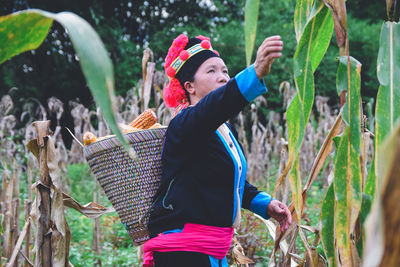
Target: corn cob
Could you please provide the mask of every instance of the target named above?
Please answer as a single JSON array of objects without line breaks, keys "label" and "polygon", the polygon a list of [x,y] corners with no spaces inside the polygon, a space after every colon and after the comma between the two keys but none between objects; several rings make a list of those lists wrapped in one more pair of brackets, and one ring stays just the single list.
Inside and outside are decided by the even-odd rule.
[{"label": "corn cob", "polygon": [[118,125],[122,133],[128,133],[133,132],[141,130],[140,129],[133,127],[132,126],[121,123],[118,123]]},{"label": "corn cob", "polygon": [[159,123],[157,123],[153,124],[150,128],[149,126],[149,129],[153,129],[158,128],[163,126]]},{"label": "corn cob", "polygon": [[97,137],[92,133],[90,132],[86,132],[83,136],[83,142],[85,146],[93,143],[97,141]]},{"label": "corn cob", "polygon": [[151,109],[147,109],[142,113],[134,120],[129,124],[129,126],[140,129],[147,129],[157,122],[157,118],[155,113]]}]

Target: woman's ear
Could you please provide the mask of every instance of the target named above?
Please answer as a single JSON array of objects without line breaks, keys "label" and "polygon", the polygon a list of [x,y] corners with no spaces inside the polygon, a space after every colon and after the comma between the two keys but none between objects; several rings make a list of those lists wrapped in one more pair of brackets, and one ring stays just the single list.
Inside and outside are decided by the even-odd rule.
[{"label": "woman's ear", "polygon": [[191,95],[193,95],[195,92],[195,88],[193,87],[193,83],[188,81],[187,80],[184,84],[184,87],[187,92]]}]

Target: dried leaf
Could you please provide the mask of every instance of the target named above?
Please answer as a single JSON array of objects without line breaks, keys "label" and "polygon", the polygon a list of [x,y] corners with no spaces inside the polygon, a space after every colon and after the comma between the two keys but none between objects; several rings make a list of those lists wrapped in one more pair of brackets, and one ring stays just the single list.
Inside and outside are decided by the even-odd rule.
[{"label": "dried leaf", "polygon": [[57,188],[53,187],[53,192],[51,211],[51,219],[53,222],[52,226],[52,230],[53,266],[68,266],[69,252],[71,234],[65,217],[63,199],[63,194]]},{"label": "dried leaf", "polygon": [[[266,220],[260,216],[256,214],[253,214],[254,216],[263,221],[265,225],[266,225],[271,237],[272,237],[273,240],[276,241],[276,237],[277,227],[274,223],[268,220]],[[278,243],[281,249],[284,253],[286,256],[288,249],[288,245],[286,241],[287,240],[284,240]],[[287,233],[289,230],[288,228]]]},{"label": "dried leaf", "polygon": [[27,232],[27,229],[31,221],[27,220],[20,235],[19,236],[14,248],[11,256],[7,264],[6,263],[6,267],[10,267],[14,265],[16,259],[19,251],[20,251],[22,244],[23,241]]},{"label": "dried leaf", "polygon": [[42,147],[44,145],[44,141],[43,138],[44,138],[50,134],[49,129],[50,125],[50,121],[48,120],[46,121],[36,121],[32,123],[37,133],[37,141],[38,147]]},{"label": "dried leaf", "polygon": [[146,78],[143,85],[143,93],[144,109],[145,111],[148,107],[148,105],[150,100],[154,74],[156,64],[153,62],[148,62],[147,65],[147,71]]},{"label": "dried leaf", "polygon": [[395,20],[396,7],[397,1],[395,0],[386,0],[386,4],[387,14],[388,20],[391,21]]},{"label": "dried leaf", "polygon": [[[330,153],[332,148],[333,140],[334,137],[338,135],[342,124],[342,120],[341,113],[339,113],[339,114],[336,118],[334,124],[330,130],[328,135],[325,139],[315,160],[314,161],[308,180],[303,191],[303,195],[308,191],[312,184],[315,179],[319,173],[324,164],[327,157]],[[305,198],[303,196],[303,200],[303,202]],[[305,203],[302,204],[305,205]]]},{"label": "dried leaf", "polygon": [[114,212],[114,208],[106,208],[96,203],[92,202],[89,203],[85,205],[82,205],[70,196],[64,193],[63,196],[64,205],[68,207],[72,208],[89,218],[96,218],[102,215],[107,213]]},{"label": "dried leaf", "polygon": [[315,228],[315,227],[304,225],[300,225],[301,228],[306,230],[315,234],[318,234],[319,233],[318,229]]},{"label": "dried leaf", "polygon": [[[323,0],[326,6],[328,6],[332,11],[336,36],[339,48],[341,48],[341,52],[343,47],[344,49],[346,45],[347,35],[347,16],[345,2],[344,0]],[[340,53],[340,55],[348,55],[348,50],[346,54]]]},{"label": "dried leaf", "polygon": [[26,145],[26,146],[31,153],[35,156],[39,163],[39,149],[37,141],[37,139],[33,139],[29,141]]},{"label": "dried leaf", "polygon": [[52,183],[56,188],[58,190],[62,190],[62,184],[60,178],[60,171],[58,163],[58,157],[54,142],[54,140],[50,137],[52,136],[48,136],[47,145],[47,164],[49,172],[49,175],[51,179]]},{"label": "dried leaf", "polygon": [[[310,245],[309,245],[305,235],[304,234],[300,228],[299,233],[299,234],[302,240],[304,245],[305,245],[306,251],[306,259],[309,259],[307,260],[305,261],[308,262],[312,261],[312,253]],[[308,266],[313,266],[313,264],[312,264]]]},{"label": "dried leaf", "polygon": [[232,255],[234,260],[236,264],[250,264],[255,262],[245,256],[244,251],[242,247],[238,241],[234,238],[233,237],[234,246],[232,251]]},{"label": "dried leaf", "polygon": [[0,105],[0,119],[1,117],[6,115],[12,110],[14,105],[13,104],[12,97],[11,99],[10,95],[5,95],[1,98]]}]

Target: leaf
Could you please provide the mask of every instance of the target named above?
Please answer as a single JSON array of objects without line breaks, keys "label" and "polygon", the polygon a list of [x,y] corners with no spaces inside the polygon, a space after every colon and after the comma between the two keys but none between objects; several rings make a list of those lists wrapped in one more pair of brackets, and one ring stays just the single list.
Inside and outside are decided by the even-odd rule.
[{"label": "leaf", "polygon": [[144,80],[143,89],[143,94],[142,98],[144,103],[144,110],[148,109],[148,105],[150,101],[152,89],[154,73],[156,64],[153,62],[148,62],[147,64],[146,79]]},{"label": "leaf", "polygon": [[69,252],[71,234],[65,217],[63,200],[62,193],[59,189],[53,188],[52,192],[51,213],[51,220],[55,223],[51,225],[52,236],[52,240],[53,266],[68,266]]},{"label": "leaf", "polygon": [[0,17],[0,64],[12,57],[26,51],[38,48],[42,43],[46,37],[53,21],[51,18],[46,17],[34,12],[19,12]]},{"label": "leaf", "polygon": [[347,15],[346,11],[345,0],[323,0],[326,6],[328,6],[332,11],[337,42],[340,49],[340,55],[348,55],[348,48],[346,52],[345,50],[346,46],[346,40],[348,39],[347,34],[348,36],[347,25]]},{"label": "leaf", "polygon": [[113,65],[101,40],[93,28],[82,18],[70,12],[52,13],[37,9],[33,9],[14,13],[10,15],[0,17],[0,29],[5,29],[0,32],[0,63],[16,55],[28,50],[37,48],[44,40],[54,20],[58,22],[65,28],[69,35],[75,50],[78,56],[81,67],[89,88],[112,132],[116,134],[121,143],[131,156],[134,155],[133,149],[129,147],[128,143],[118,128],[114,114],[117,110],[115,101]]},{"label": "leaf", "polygon": [[52,183],[58,190],[62,190],[62,185],[60,177],[59,161],[53,138],[50,136],[48,136],[47,143],[47,164],[49,172],[49,175],[51,179]]},{"label": "leaf", "polygon": [[364,258],[363,257],[364,266],[400,266],[400,255],[398,252],[400,249],[400,236],[394,232],[400,226],[400,214],[398,211],[398,204],[400,201],[400,165],[398,164],[400,160],[400,122],[395,129],[384,141],[378,151],[377,174],[379,181],[379,186],[372,210],[366,222],[366,238]]},{"label": "leaf", "polygon": [[[341,111],[335,120],[334,124],[330,130],[329,133],[325,139],[315,160],[314,161],[308,180],[303,191],[303,195],[308,191],[311,186],[312,183],[319,173],[324,164],[325,161],[331,151],[333,142],[333,138],[338,135],[341,128],[342,122]],[[304,202],[304,197],[303,200]]]},{"label": "leaf", "polygon": [[[276,234],[277,228],[275,224],[272,222],[263,218],[260,216],[254,213],[253,214],[254,216],[263,221],[263,223],[267,226],[268,232],[269,230],[270,235],[275,242],[277,237]],[[288,245],[286,241],[286,240],[283,239],[279,244],[280,248],[285,255],[287,254],[288,249]]]},{"label": "leaf", "polygon": [[382,26],[380,40],[380,44],[377,63],[377,74],[380,85],[377,98],[375,114],[376,118],[376,130],[375,134],[376,138],[376,151],[380,145],[388,134],[393,131],[396,120],[400,118],[400,35],[400,23],[389,22],[385,22]]},{"label": "leaf", "polygon": [[360,256],[361,257],[363,257],[364,250],[365,236],[365,222],[371,210],[372,204],[374,200],[376,187],[376,181],[377,183],[375,172],[375,158],[373,158],[368,174],[362,198],[362,203],[360,212],[361,234],[360,238],[357,242],[357,249]]},{"label": "leaf", "polygon": [[233,259],[236,264],[251,264],[255,262],[245,256],[243,248],[238,241],[234,238],[232,238],[232,240],[234,244],[232,251],[232,255]]},{"label": "leaf", "polygon": [[[377,181],[376,188],[377,194],[375,198],[372,210],[366,222],[366,237],[364,257],[364,261],[372,264],[379,265],[387,261],[396,260],[391,258],[388,254],[393,249],[400,250],[394,246],[388,249],[387,244],[394,242],[397,235],[390,235],[389,233],[398,212],[390,213],[386,209],[393,206],[395,195],[384,197],[384,190],[391,190],[396,191],[396,181],[392,182],[388,188],[384,187],[387,181],[392,181],[390,177],[393,175],[390,170],[393,158],[395,159],[396,147],[396,142],[395,137],[398,132],[395,126],[400,116],[400,80],[399,76],[400,54],[400,23],[386,22],[382,24],[380,39],[380,45],[377,63],[377,74],[380,85],[377,97],[375,114],[376,118],[375,135],[375,168]],[[370,193],[372,193],[374,185],[371,185]],[[385,139],[389,140],[384,144]]]},{"label": "leaf", "polygon": [[[307,239],[302,230],[300,228],[298,232],[302,240],[306,250],[305,258],[308,259],[310,260],[308,261],[313,261],[310,259],[314,258],[312,256],[311,248],[307,241]],[[309,265],[312,266],[313,266],[313,264]]]},{"label": "leaf", "polygon": [[365,186],[364,193],[368,194],[371,198],[371,202],[373,202],[375,195],[376,188],[377,186],[376,181],[377,183],[375,172],[375,158],[373,158],[370,168],[368,172],[367,180]]},{"label": "leaf", "polygon": [[74,209],[89,218],[97,218],[102,215],[108,213],[116,211],[112,208],[106,208],[94,202],[87,203],[86,205],[83,205],[78,202],[73,198],[67,194],[63,193],[63,202],[66,207],[69,207]]},{"label": "leaf", "polygon": [[321,213],[321,220],[322,224],[321,237],[323,248],[330,266],[338,266],[336,257],[335,236],[335,231],[334,216],[331,215],[334,214],[335,205],[334,188],[332,183],[327,192],[324,200],[322,204]]},{"label": "leaf", "polygon": [[303,72],[307,74],[306,65],[307,60],[311,61],[312,72],[314,72],[318,66],[326,52],[332,36],[333,30],[333,24],[332,15],[328,8],[324,6],[323,2],[319,0],[315,0],[312,14],[314,15],[308,22],[303,32],[295,52],[294,59],[294,72],[296,77],[301,76]]},{"label": "leaf", "polygon": [[300,38],[307,23],[309,16],[310,18],[311,9],[313,5],[314,0],[298,0],[296,4],[294,18],[294,24],[297,42],[299,42]]},{"label": "leaf", "polygon": [[304,138],[305,128],[309,118],[314,99],[314,79],[313,74],[326,51],[330,41],[333,29],[333,25],[329,9],[323,5],[322,1],[315,1],[313,11],[314,17],[310,18],[304,30],[294,56],[294,69],[296,88],[297,93],[290,105],[287,111],[289,154],[287,166],[278,181],[282,180],[289,172],[289,177],[292,193],[292,198],[296,208],[299,223],[301,221],[302,199],[301,182],[299,173],[298,158],[299,151]]},{"label": "leaf", "polygon": [[343,79],[347,85],[347,100],[342,112],[343,121],[348,125],[345,129],[343,135],[340,139],[335,160],[334,183],[334,187],[336,203],[335,210],[335,229],[338,249],[342,263],[346,266],[351,266],[355,257],[353,255],[352,240],[349,238],[352,233],[361,208],[362,200],[362,181],[360,157],[361,141],[360,103],[361,65],[358,61],[351,57],[339,57],[339,65],[345,65],[337,69],[347,68],[347,72],[338,71],[337,80],[338,84],[344,84]]},{"label": "leaf", "polygon": [[39,163],[39,148],[37,143],[37,139],[33,139],[29,141],[26,145],[26,146],[31,153],[35,156]]},{"label": "leaf", "polygon": [[386,0],[386,2],[387,16],[389,21],[393,21],[395,19],[396,5],[396,0]]},{"label": "leaf", "polygon": [[251,62],[252,55],[254,47],[256,34],[257,32],[257,25],[259,9],[260,0],[246,0],[245,9],[245,24],[244,28],[245,42],[246,62],[247,66],[249,66]]}]

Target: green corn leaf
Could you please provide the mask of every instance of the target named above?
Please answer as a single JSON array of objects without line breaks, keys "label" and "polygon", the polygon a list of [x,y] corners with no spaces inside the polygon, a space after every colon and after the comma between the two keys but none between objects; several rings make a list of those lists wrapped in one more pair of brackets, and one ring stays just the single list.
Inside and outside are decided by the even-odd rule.
[{"label": "green corn leaf", "polygon": [[249,66],[251,62],[252,55],[254,47],[256,34],[257,30],[257,25],[260,1],[258,0],[246,0],[245,9],[245,25],[244,29],[245,39],[245,44],[246,62],[247,66]]},{"label": "green corn leaf", "polygon": [[334,221],[334,216],[333,216],[335,208],[334,188],[332,183],[327,192],[324,200],[322,204],[321,213],[321,220],[322,224],[321,237],[323,248],[330,266],[337,266],[336,252],[335,241],[335,237],[334,228],[335,230]]},{"label": "green corn leaf", "polygon": [[393,131],[395,123],[400,117],[400,23],[386,22],[382,25],[377,65],[377,74],[380,85],[377,98],[375,114],[376,118],[376,130],[375,134],[376,138],[376,151],[382,143],[386,136]]},{"label": "green corn leaf", "polygon": [[290,169],[289,179],[292,191],[292,195],[299,221],[300,221],[302,200],[301,183],[298,167],[291,167],[298,156],[299,151],[304,138],[305,128],[310,115],[314,99],[314,80],[313,73],[319,64],[329,45],[333,30],[333,21],[329,9],[325,7],[322,1],[318,0],[314,2],[314,12],[310,13],[314,16],[309,18],[301,37],[294,56],[294,70],[297,93],[290,105],[287,111],[288,132],[289,156],[287,167],[282,175],[286,175]]},{"label": "green corn leaf", "polygon": [[69,35],[76,52],[79,57],[80,64],[90,90],[101,110],[104,117],[108,123],[110,128],[117,136],[126,149],[132,156],[132,152],[125,139],[118,128],[114,114],[116,107],[114,99],[114,81],[113,66],[110,58],[103,44],[95,30],[82,18],[70,12],[52,13],[40,10],[32,9],[11,14],[0,18],[0,63],[20,53],[39,47],[47,35],[54,19],[58,22],[65,28]]},{"label": "green corn leaf", "polygon": [[298,0],[296,4],[294,18],[294,24],[297,42],[299,42],[301,36],[305,26],[306,25],[311,13],[311,9],[313,5],[314,0]]},{"label": "green corn leaf", "polygon": [[[342,91],[347,90],[347,100],[343,108],[342,114],[343,120],[349,126],[349,116],[353,114],[349,110],[349,103],[353,104],[352,100],[353,101],[360,102],[356,98],[360,98],[359,85],[361,82],[361,78],[360,74],[361,70],[361,64],[355,58],[349,57],[351,68],[350,73],[348,67],[347,68],[348,62],[348,56],[338,57],[339,62],[336,80],[337,84],[337,90],[339,97]],[[356,94],[353,95],[352,96],[350,90],[352,89],[355,88],[358,93],[358,97]],[[349,88],[348,74],[350,74],[350,85],[350,89]]]},{"label": "green corn leaf", "polygon": [[347,127],[344,132],[340,140],[339,146],[337,151],[337,155],[335,163],[335,170],[334,189],[337,202],[334,214],[335,224],[335,230],[337,241],[337,247],[339,251],[341,257],[346,266],[351,266],[351,256],[352,256],[350,240],[350,216],[348,208],[351,208],[351,202],[349,206],[348,200],[347,189],[347,168],[349,159],[348,158],[347,149],[349,134],[349,128]]},{"label": "green corn leaf", "polygon": [[369,169],[367,178],[365,186],[364,193],[370,196],[371,198],[371,200],[372,202],[375,196],[375,193],[377,185],[377,182],[375,172],[375,158],[373,158],[371,165]]},{"label": "green corn leaf", "polygon": [[38,48],[42,43],[46,37],[50,28],[52,25],[53,19],[44,16],[35,12],[19,12],[13,14],[0,17],[0,64],[12,57],[26,51]]},{"label": "green corn leaf", "polygon": [[[334,187],[336,203],[335,212],[335,229],[339,253],[344,266],[351,266],[353,257],[352,254],[352,246],[350,236],[353,230],[361,208],[362,198],[362,180],[360,160],[361,133],[360,120],[360,83],[361,65],[358,61],[351,57],[339,57],[339,63],[345,66],[348,72],[338,72],[337,78],[338,84],[343,84],[343,80],[347,81],[347,100],[342,112],[344,120],[348,126],[345,129],[340,141],[335,162],[334,181]],[[342,69],[339,66],[338,70]]]},{"label": "green corn leaf", "polygon": [[373,158],[371,165],[368,171],[368,174],[362,198],[362,203],[360,213],[361,233],[360,238],[357,242],[357,248],[360,258],[364,257],[363,256],[365,239],[365,228],[364,224],[368,215],[369,215],[375,195],[375,191],[377,186],[377,182],[375,172],[375,158]]}]

